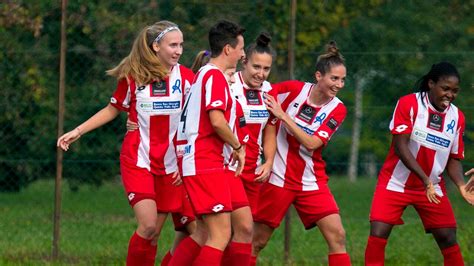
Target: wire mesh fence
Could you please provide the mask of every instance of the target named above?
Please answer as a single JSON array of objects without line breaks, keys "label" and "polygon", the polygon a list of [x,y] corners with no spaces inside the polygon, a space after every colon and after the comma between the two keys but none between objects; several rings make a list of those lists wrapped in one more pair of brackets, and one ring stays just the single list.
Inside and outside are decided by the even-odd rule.
[{"label": "wire mesh fence", "polygon": [[[413,92],[411,87],[419,77],[428,71],[431,64],[443,60],[451,61],[458,67],[462,78],[460,95],[455,102],[466,114],[466,133],[464,137],[466,150],[465,169],[473,167],[474,124],[472,118],[474,99],[472,95],[474,63],[474,18],[468,12],[474,8],[473,1],[429,4],[423,1],[404,1],[402,9],[400,1],[350,1],[303,1],[298,3],[296,22],[295,78],[313,82],[314,62],[327,40],[336,40],[346,58],[348,73],[346,87],[338,96],[346,105],[349,111],[346,120],[324,152],[329,175],[334,179],[347,179],[351,162],[358,176],[357,188],[370,194],[375,179],[390,145],[389,122],[398,97]],[[57,112],[61,8],[59,1],[8,1],[0,5],[0,30],[3,36],[0,45],[0,73],[3,85],[0,94],[0,263],[29,261],[48,262],[51,256],[52,224],[54,201],[54,179],[56,171]],[[125,1],[106,1],[100,2],[74,1],[68,2],[65,120],[64,131],[72,129],[106,105],[116,85],[116,81],[105,75],[105,70],[112,68],[127,54],[136,35],[143,26],[165,18],[179,24],[185,36],[185,50],[180,62],[189,67],[196,52],[207,48],[207,30],[220,18],[235,20],[246,27],[246,42],[250,43],[262,29],[270,32],[278,54],[269,80],[274,83],[287,78],[287,43],[289,15],[289,1],[151,1],[140,3]],[[129,236],[135,227],[135,221],[121,186],[118,156],[125,129],[126,114],[84,136],[64,155],[60,253],[61,262],[69,263],[123,264]],[[301,247],[300,232],[296,230],[291,241],[293,249],[292,264],[310,264],[313,257],[300,251],[314,248],[312,239]],[[353,138],[356,108],[361,110],[360,144],[357,148],[358,161],[351,161],[350,154]],[[279,243],[269,248],[276,254],[264,253],[260,262],[270,264],[282,264],[281,235],[279,230],[275,237]],[[351,249],[361,263],[366,232],[359,232],[363,239],[355,240],[350,230],[359,230],[350,224],[347,229]],[[370,204],[370,197],[362,201],[363,216],[349,222],[367,225],[366,219]],[[163,231],[159,245],[168,246],[172,241],[172,229]],[[466,221],[473,218],[472,212],[460,215],[460,224],[466,227],[472,225]],[[354,203],[343,200],[339,204],[342,210],[354,208]],[[352,183],[335,183],[343,192]],[[322,243],[320,255],[326,253],[323,240],[313,240]],[[363,98],[354,97],[359,90]],[[440,17],[449,14],[446,20],[441,21]],[[159,257],[166,251],[159,249]]]}]

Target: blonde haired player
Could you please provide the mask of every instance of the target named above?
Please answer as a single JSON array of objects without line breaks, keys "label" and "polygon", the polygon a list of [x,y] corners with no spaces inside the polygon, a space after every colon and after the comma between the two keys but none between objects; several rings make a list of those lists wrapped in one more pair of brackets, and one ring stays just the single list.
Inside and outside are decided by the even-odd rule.
[{"label": "blonde haired player", "polygon": [[161,21],[151,25],[144,27],[134,41],[130,54],[121,61],[119,65],[106,73],[118,79],[118,85],[108,105],[76,128],[60,137],[57,142],[58,146],[67,151],[70,145],[83,135],[103,125],[117,117],[121,111],[128,112],[130,120],[140,125],[139,130],[126,132],[120,155],[120,166],[123,184],[138,223],[137,229],[130,239],[127,258],[127,265],[154,265],[157,248],[157,239],[168,213],[180,210],[182,203],[183,186],[175,186],[181,182],[178,171],[176,154],[173,142],[183,106],[183,92],[189,89],[194,76],[192,71],[177,63],[183,51],[183,35],[177,25],[168,21]]}]

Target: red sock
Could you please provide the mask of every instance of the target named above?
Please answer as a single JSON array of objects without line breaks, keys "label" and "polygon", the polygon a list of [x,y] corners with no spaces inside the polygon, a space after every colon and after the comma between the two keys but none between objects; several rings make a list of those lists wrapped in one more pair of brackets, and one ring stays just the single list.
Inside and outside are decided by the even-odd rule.
[{"label": "red sock", "polygon": [[365,252],[365,265],[368,266],[384,266],[385,248],[387,244],[387,239],[371,236],[369,236],[367,246]]},{"label": "red sock", "polygon": [[231,265],[231,251],[230,244],[228,244],[225,250],[224,250],[220,266],[227,266]]},{"label": "red sock", "polygon": [[464,266],[464,261],[458,244],[454,244],[456,245],[441,250],[442,254],[444,258],[444,265],[447,266]]},{"label": "red sock", "polygon": [[151,244],[151,240],[145,239],[141,237],[135,232],[130,239],[127,258],[126,263],[127,266],[137,266],[150,265],[154,265],[155,261],[156,251],[157,246]]},{"label": "red sock", "polygon": [[230,246],[230,248],[231,266],[246,266],[250,265],[250,261],[251,253],[252,248],[251,243],[243,243],[231,242],[229,246]]},{"label": "red sock", "polygon": [[171,253],[170,252],[169,250],[162,259],[161,264],[159,265],[164,266],[168,266],[169,263],[172,257]]},{"label": "red sock", "polygon": [[175,251],[168,265],[171,266],[188,266],[192,264],[192,263],[195,259],[200,253],[201,248],[198,243],[194,241],[191,237],[187,237],[181,241],[175,250]]},{"label": "red sock", "polygon": [[252,266],[256,266],[257,260],[257,256],[255,256],[251,255],[250,260],[250,261],[249,265]]},{"label": "red sock", "polygon": [[339,253],[335,254],[329,254],[328,257],[329,266],[349,266],[351,265],[350,256],[346,253]]},{"label": "red sock", "polygon": [[221,261],[222,257],[223,251],[220,250],[209,246],[204,246],[196,259],[192,265],[195,266],[220,266]]}]

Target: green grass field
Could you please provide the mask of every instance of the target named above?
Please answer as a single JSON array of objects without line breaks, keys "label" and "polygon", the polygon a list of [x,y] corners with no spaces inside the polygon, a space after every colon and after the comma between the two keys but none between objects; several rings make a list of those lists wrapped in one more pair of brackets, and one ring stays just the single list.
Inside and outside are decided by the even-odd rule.
[{"label": "green grass field", "polygon": [[[34,183],[20,193],[14,194],[0,194],[0,265],[124,265],[129,238],[135,227],[135,220],[126,200],[120,182],[108,183],[98,188],[85,186],[77,192],[71,192],[64,185],[61,226],[60,261],[53,263],[50,258],[52,246],[54,185],[53,181],[39,181]],[[363,256],[369,228],[368,215],[375,182],[375,179],[362,179],[354,184],[342,179],[332,178],[330,185],[340,207],[343,221],[347,234],[347,246],[354,265],[363,265]],[[405,225],[394,228],[386,252],[386,265],[442,265],[442,257],[431,235],[424,233],[422,225],[413,208],[409,208],[404,215]],[[293,214],[291,233],[291,265],[327,265],[327,249],[324,241],[317,228],[309,231],[305,231],[298,217]],[[474,209],[465,202],[454,188],[450,186],[449,193],[458,222],[458,239],[467,265],[474,265]],[[266,249],[262,253],[259,259],[259,265],[283,265],[283,227],[281,226],[275,233]],[[168,221],[160,238],[157,264],[170,245],[173,237],[172,224]]]}]

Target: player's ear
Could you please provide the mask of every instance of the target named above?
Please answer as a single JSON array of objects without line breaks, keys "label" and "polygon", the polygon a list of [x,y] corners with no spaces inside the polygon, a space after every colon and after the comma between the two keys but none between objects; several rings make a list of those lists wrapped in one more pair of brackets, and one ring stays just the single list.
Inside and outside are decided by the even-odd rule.
[{"label": "player's ear", "polygon": [[314,75],[315,75],[315,78],[318,83],[319,81],[322,77],[322,75],[320,71],[316,71]]},{"label": "player's ear", "polygon": [[155,53],[159,52],[160,48],[159,44],[157,42],[153,42],[152,45],[152,49]]},{"label": "player's ear", "polygon": [[435,82],[434,81],[430,79],[428,82],[428,86],[430,90],[434,88],[435,84]]}]

